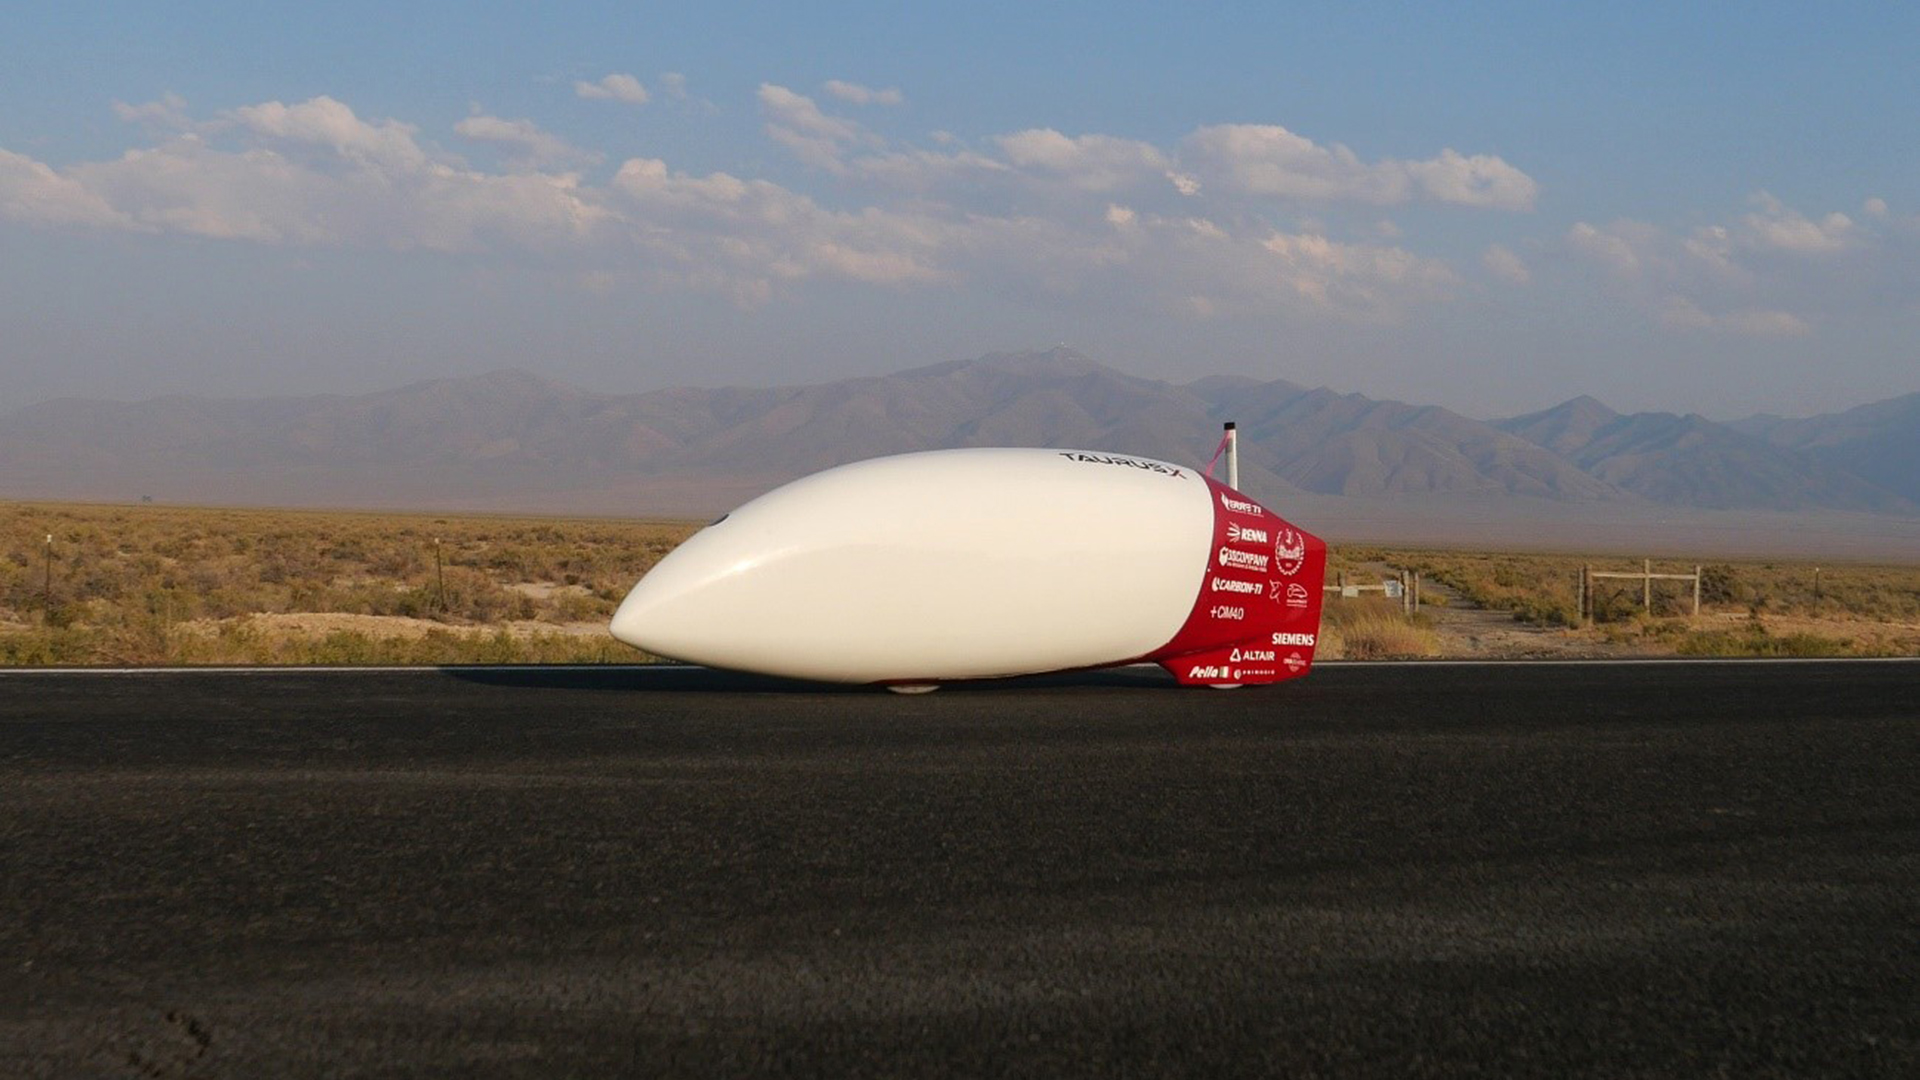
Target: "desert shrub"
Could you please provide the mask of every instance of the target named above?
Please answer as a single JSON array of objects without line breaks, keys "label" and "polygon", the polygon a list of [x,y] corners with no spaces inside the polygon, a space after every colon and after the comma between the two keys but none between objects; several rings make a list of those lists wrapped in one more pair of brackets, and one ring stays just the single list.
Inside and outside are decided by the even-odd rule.
[{"label": "desert shrub", "polygon": [[1752,600],[1752,589],[1740,580],[1739,571],[1728,563],[1702,566],[1700,580],[1701,600],[1703,604],[1744,604]]},{"label": "desert shrub", "polygon": [[1770,634],[1759,623],[1751,623],[1742,629],[1697,631],[1681,639],[1676,646],[1676,653],[1687,656],[1744,657],[1782,657],[1813,658],[1855,655],[1858,651],[1851,640],[1800,632],[1778,636]]},{"label": "desert shrub", "polygon": [[1591,610],[1595,623],[1608,623],[1630,621],[1642,614],[1638,592],[1625,588],[1596,587],[1591,603]]},{"label": "desert shrub", "polygon": [[546,615],[551,616],[550,621],[563,622],[593,621],[612,617],[616,604],[592,594],[563,593],[552,598]]}]

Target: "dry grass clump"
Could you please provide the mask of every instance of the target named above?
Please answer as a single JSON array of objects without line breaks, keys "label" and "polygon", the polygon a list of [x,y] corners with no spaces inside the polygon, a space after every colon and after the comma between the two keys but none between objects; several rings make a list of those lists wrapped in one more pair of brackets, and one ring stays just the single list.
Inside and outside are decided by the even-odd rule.
[{"label": "dry grass clump", "polygon": [[1316,654],[1321,658],[1363,660],[1435,657],[1440,652],[1438,635],[1423,618],[1402,613],[1397,603],[1372,600],[1332,602],[1326,606]]}]

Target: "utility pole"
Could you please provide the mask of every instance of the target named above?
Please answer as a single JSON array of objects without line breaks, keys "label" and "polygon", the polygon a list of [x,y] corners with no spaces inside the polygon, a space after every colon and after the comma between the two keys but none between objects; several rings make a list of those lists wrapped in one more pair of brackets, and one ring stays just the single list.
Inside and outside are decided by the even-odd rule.
[{"label": "utility pole", "polygon": [[1227,421],[1224,426],[1226,445],[1227,487],[1239,491],[1239,471],[1237,447],[1237,423]]}]

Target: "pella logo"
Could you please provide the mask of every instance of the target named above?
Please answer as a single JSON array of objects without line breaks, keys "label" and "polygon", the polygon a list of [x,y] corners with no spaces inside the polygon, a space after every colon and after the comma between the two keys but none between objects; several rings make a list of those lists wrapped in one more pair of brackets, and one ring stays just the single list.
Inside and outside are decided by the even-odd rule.
[{"label": "pella logo", "polygon": [[1286,576],[1292,576],[1300,571],[1306,556],[1306,545],[1304,537],[1291,527],[1281,529],[1275,542],[1275,558],[1278,572]]},{"label": "pella logo", "polygon": [[1264,509],[1258,505],[1249,501],[1238,500],[1222,493],[1220,499],[1221,506],[1231,512],[1245,514],[1250,516],[1259,517],[1264,515]]},{"label": "pella logo", "polygon": [[1223,567],[1234,567],[1262,572],[1268,571],[1269,559],[1264,555],[1241,551],[1221,546],[1217,553],[1218,564]]},{"label": "pella logo", "polygon": [[1188,679],[1230,679],[1234,677],[1228,667],[1215,665],[1206,665],[1202,666],[1193,666],[1188,673]]},{"label": "pella logo", "polygon": [[1264,544],[1269,541],[1269,534],[1263,529],[1247,526],[1242,526],[1237,523],[1229,522],[1227,529],[1227,538],[1229,543],[1249,543]]}]

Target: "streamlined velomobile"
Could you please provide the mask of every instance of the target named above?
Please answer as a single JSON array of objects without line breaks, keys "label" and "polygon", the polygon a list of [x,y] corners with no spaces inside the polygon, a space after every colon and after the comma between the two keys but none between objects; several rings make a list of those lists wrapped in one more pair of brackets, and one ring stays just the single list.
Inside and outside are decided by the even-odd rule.
[{"label": "streamlined velomobile", "polygon": [[807,476],[752,500],[692,536],[647,573],[620,605],[609,627],[615,638],[656,655],[717,668],[803,679],[921,689],[947,682],[1153,662],[1184,684],[1227,686],[1284,681],[1310,669],[1319,630],[1326,549],[1323,542],[1231,487],[1188,467],[1131,455],[1036,448],[975,448],[912,453],[857,462]]}]

